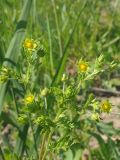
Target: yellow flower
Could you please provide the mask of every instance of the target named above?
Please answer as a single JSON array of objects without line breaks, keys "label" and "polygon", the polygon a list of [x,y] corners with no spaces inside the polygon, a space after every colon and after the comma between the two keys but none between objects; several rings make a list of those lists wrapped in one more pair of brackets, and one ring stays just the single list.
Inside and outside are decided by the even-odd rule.
[{"label": "yellow flower", "polygon": [[104,113],[105,112],[109,113],[111,110],[111,105],[109,101],[108,100],[104,100],[101,104],[101,109]]},{"label": "yellow flower", "polygon": [[100,119],[100,117],[98,113],[93,113],[91,117],[92,120],[99,121]]},{"label": "yellow flower", "polygon": [[88,69],[88,64],[86,62],[82,61],[80,61],[78,65],[79,68],[81,72],[86,72]]},{"label": "yellow flower", "polygon": [[23,44],[23,47],[29,51],[31,51],[37,48],[37,43],[32,39],[30,39],[26,38]]},{"label": "yellow flower", "polygon": [[24,100],[25,104],[31,104],[34,100],[34,95],[29,95],[25,97]]}]

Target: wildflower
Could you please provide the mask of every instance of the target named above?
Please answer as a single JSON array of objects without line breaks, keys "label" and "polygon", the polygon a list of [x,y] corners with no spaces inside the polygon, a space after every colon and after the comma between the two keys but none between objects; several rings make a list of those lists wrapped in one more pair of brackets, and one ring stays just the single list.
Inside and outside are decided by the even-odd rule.
[{"label": "wildflower", "polygon": [[29,95],[25,97],[24,100],[25,104],[31,104],[34,100],[34,95]]},{"label": "wildflower", "polygon": [[91,117],[92,120],[99,121],[100,119],[100,117],[98,113],[93,113]]},{"label": "wildflower", "polygon": [[37,48],[37,43],[32,39],[30,39],[26,38],[23,44],[23,47],[29,51],[32,51]]},{"label": "wildflower", "polygon": [[104,100],[101,104],[101,109],[104,113],[105,112],[109,113],[111,110],[111,105],[109,101],[108,100]]},{"label": "wildflower", "polygon": [[81,72],[86,72],[88,69],[88,64],[86,62],[82,61],[80,61],[78,65]]}]

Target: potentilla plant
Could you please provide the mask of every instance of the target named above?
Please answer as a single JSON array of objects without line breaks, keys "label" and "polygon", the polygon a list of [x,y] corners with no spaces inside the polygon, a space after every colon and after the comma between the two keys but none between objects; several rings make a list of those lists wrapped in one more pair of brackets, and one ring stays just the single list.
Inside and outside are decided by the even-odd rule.
[{"label": "potentilla plant", "polygon": [[[77,94],[78,96],[82,87],[82,93],[86,92],[85,85],[90,81],[94,79],[99,74],[107,70],[114,68],[116,64],[113,62],[106,66],[103,55],[101,55],[95,60],[94,64],[81,59],[77,61],[75,66],[76,74],[73,78],[66,73],[64,73],[59,83],[53,86],[45,86],[47,87],[40,86],[38,91],[36,88],[37,83],[36,85],[33,77],[35,69],[36,71],[35,64],[39,61],[46,51],[39,41],[32,39],[26,38],[23,44],[24,55],[25,59],[23,62],[24,66],[14,69],[12,68],[2,67],[0,72],[1,78],[0,77],[1,84],[9,80],[13,87],[15,81],[21,90],[21,94],[18,99],[14,99],[17,104],[17,121],[20,127],[29,124],[30,130],[28,133],[28,141],[32,136],[33,151],[31,157],[41,160],[48,159],[52,159],[62,153],[66,151],[73,146],[80,143],[83,145],[89,138],[89,131],[93,130],[89,122],[93,121],[97,123],[101,120],[100,116],[102,112],[109,113],[112,109],[112,104],[107,100],[102,101],[102,102],[98,100],[91,94],[83,98],[78,104],[77,98]],[[27,151],[32,149],[32,147],[28,145],[26,140]],[[40,131],[38,137],[36,134],[38,127]]]}]

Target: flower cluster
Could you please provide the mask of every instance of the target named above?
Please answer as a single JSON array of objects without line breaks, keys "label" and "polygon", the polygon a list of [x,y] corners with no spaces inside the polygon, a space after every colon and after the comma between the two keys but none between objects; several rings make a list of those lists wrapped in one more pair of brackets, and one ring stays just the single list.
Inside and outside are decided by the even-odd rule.
[{"label": "flower cluster", "polygon": [[[111,103],[107,100],[101,102],[94,98],[93,94],[88,94],[87,90],[91,81],[100,73],[104,71],[102,67],[101,63],[103,63],[103,55],[96,59],[94,65],[87,61],[82,59],[77,62],[77,72],[75,77],[71,77],[65,73],[60,77],[59,81],[56,85],[50,86],[50,85],[42,87],[36,82],[39,80],[38,63],[36,63],[38,59],[42,57],[44,52],[44,48],[42,45],[41,48],[36,40],[26,38],[23,44],[25,57],[23,63],[25,64],[23,68],[18,72],[16,81],[20,84],[20,93],[21,91],[20,99],[18,103],[20,105],[17,119],[20,124],[32,124],[35,129],[39,126],[41,129],[41,138],[44,134],[49,133],[47,138],[45,136],[46,140],[49,136],[48,149],[52,151],[56,150],[60,151],[60,149],[66,150],[66,149],[79,141],[83,140],[83,137],[87,137],[86,132],[91,130],[90,124],[86,123],[91,119],[98,122],[100,119],[101,113],[105,112],[106,113],[110,113],[112,107]],[[8,79],[8,70],[4,68],[1,73]],[[77,99],[80,94],[80,100]]]}]

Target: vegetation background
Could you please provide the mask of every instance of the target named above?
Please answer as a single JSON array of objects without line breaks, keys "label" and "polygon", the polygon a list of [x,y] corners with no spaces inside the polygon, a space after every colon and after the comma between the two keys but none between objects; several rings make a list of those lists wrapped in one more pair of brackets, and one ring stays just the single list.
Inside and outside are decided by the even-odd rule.
[{"label": "vegetation background", "polygon": [[[120,71],[119,67],[120,57],[120,0],[69,0],[12,0],[0,0],[0,66],[6,65],[10,66],[15,64],[19,69],[21,65],[24,69],[26,65],[25,57],[23,53],[22,43],[26,37],[36,39],[40,42],[41,47],[40,54],[40,61],[34,63],[35,70],[32,74],[34,84],[36,87],[36,92],[41,88],[49,87],[60,81],[61,77],[64,72],[73,77],[75,77],[76,73],[75,64],[77,60],[81,58],[94,64],[96,58],[102,54],[104,57],[106,66],[110,64],[114,60],[119,66],[114,70],[108,70],[98,76],[93,80],[87,83],[85,89],[85,93],[77,95],[77,102],[81,101],[81,98],[87,99],[88,93],[92,93],[99,99],[103,99],[107,97],[113,104],[113,112],[108,115],[102,115],[102,120],[99,122],[94,124],[94,132],[89,135],[89,140],[84,141],[84,144],[77,144],[72,146],[66,151],[60,151],[57,156],[45,157],[50,160],[54,159],[75,160],[83,159],[88,160],[120,160],[120,138],[119,111],[120,103],[119,99],[120,93]],[[0,159],[4,160],[19,159],[39,159],[34,156],[32,148],[33,146],[33,140],[28,136],[24,127],[21,130],[16,118],[16,110],[14,106],[16,102],[14,99],[18,98],[20,94],[19,91],[13,92],[13,88],[16,88],[16,82],[13,82],[14,85],[0,84]],[[25,140],[27,136],[27,145],[19,140],[21,139]],[[25,151],[27,147],[29,148],[27,152]],[[20,136],[17,138],[18,132]],[[37,74],[37,79],[34,79]]]}]

